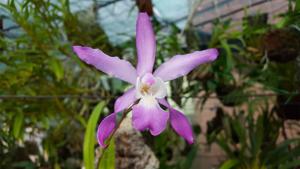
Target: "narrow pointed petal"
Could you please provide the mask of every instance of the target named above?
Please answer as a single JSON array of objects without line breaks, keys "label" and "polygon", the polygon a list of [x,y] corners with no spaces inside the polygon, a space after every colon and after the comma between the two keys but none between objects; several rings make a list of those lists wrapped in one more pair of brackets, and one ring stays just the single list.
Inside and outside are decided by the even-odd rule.
[{"label": "narrow pointed petal", "polygon": [[157,101],[153,98],[153,99],[146,98],[142,98],[138,104],[134,106],[133,107],[133,114],[132,119],[133,127],[141,131],[148,129],[149,129],[151,134],[155,136],[160,134],[166,127],[169,116],[169,112],[164,111],[159,105]]},{"label": "narrow pointed petal", "polygon": [[185,115],[177,110],[172,108],[169,108],[170,112],[170,120],[172,128],[176,131],[176,133],[183,137],[189,144],[192,144],[194,141],[193,132],[190,124],[188,120]]},{"label": "narrow pointed petal", "polygon": [[170,112],[170,119],[171,125],[175,132],[181,136],[190,144],[192,144],[194,141],[193,132],[190,124],[188,120],[184,115],[184,114],[175,109],[170,106],[168,102],[164,99],[160,99],[159,101],[162,105],[167,106]]},{"label": "narrow pointed petal", "polygon": [[105,142],[105,141],[111,134],[115,128],[116,126],[116,120],[117,114],[130,106],[134,103],[136,99],[135,94],[135,88],[131,88],[116,100],[114,108],[114,113],[111,114],[103,119],[98,127],[97,133],[97,137],[99,145],[102,147],[106,147]]},{"label": "narrow pointed petal", "polygon": [[93,66],[99,70],[107,74],[115,77],[132,84],[135,84],[137,76],[137,75],[135,68],[127,61],[119,59],[121,58],[115,57],[111,57],[102,52],[101,50],[95,49],[88,47],[77,46],[73,46],[73,51],[77,54],[79,58],[88,64]]},{"label": "narrow pointed petal", "polygon": [[136,97],[136,90],[134,87],[130,89],[117,99],[114,106],[114,112],[118,112],[123,111],[123,110],[128,108],[137,100]]},{"label": "narrow pointed petal", "polygon": [[160,77],[163,81],[167,81],[172,80],[185,75],[187,74],[195,68],[200,65],[209,62],[213,61],[217,58],[218,54],[218,53],[217,49],[206,49],[208,50],[198,51],[184,55],[177,55],[173,57],[169,60],[158,67],[158,68],[154,73],[155,77]]},{"label": "narrow pointed petal", "polygon": [[140,77],[146,73],[152,73],[154,63],[155,59],[156,45],[155,38],[151,22],[149,16],[145,13],[139,13],[136,26],[136,43],[138,59],[137,68],[137,72]]},{"label": "narrow pointed petal", "polygon": [[116,117],[117,113],[113,113],[103,119],[98,127],[97,134],[97,139],[100,146],[104,148],[105,146],[106,148],[105,141],[111,134],[115,128],[116,126]]}]

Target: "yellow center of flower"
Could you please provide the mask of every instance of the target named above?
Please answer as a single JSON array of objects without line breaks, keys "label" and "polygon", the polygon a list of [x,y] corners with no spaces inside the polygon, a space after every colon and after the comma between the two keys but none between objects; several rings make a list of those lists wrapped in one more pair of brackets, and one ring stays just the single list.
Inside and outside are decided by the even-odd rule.
[{"label": "yellow center of flower", "polygon": [[136,94],[137,98],[143,98],[149,96],[153,97],[154,98],[164,98],[166,95],[166,87],[164,83],[159,77],[155,77],[151,74],[147,74],[140,78],[140,77],[137,78],[136,87]]},{"label": "yellow center of flower", "polygon": [[140,88],[140,90],[141,94],[146,95],[144,94],[149,94],[150,86],[146,85],[147,84],[142,84]]}]

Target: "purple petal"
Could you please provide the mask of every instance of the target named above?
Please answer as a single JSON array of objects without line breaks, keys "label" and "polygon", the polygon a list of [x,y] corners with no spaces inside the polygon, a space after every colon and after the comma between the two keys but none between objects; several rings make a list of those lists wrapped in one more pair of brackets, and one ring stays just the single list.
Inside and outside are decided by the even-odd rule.
[{"label": "purple petal", "polygon": [[159,105],[155,99],[155,103],[149,103],[145,104],[143,100],[143,98],[138,105],[133,106],[133,114],[132,119],[133,127],[141,131],[148,129],[149,129],[151,134],[155,136],[160,134],[166,127],[168,118],[169,118],[169,112],[164,111]]},{"label": "purple petal", "polygon": [[183,55],[177,55],[173,57],[169,60],[161,65],[159,67],[154,73],[155,77],[160,77],[162,80],[167,81],[172,80],[185,75],[201,64],[202,64],[213,61],[217,58],[218,54],[218,53],[217,49],[211,48],[213,49],[209,49],[201,51],[197,51],[189,54]]},{"label": "purple petal", "polygon": [[127,90],[127,92],[126,92],[116,100],[114,107],[114,112],[119,112],[130,107],[137,99],[136,98],[136,89],[134,88],[130,88],[132,89]]},{"label": "purple petal", "polygon": [[189,144],[191,144],[195,141],[194,140],[192,129],[190,124],[189,123],[188,119],[180,112],[175,109],[171,108],[169,108],[170,112],[170,120],[172,128],[176,131],[176,133],[183,137],[185,139],[186,139]]},{"label": "purple petal", "polygon": [[105,141],[111,134],[115,128],[116,126],[116,117],[117,113],[113,113],[103,119],[98,127],[97,134],[97,138],[98,142],[101,147],[106,147],[105,142]]},{"label": "purple petal", "polygon": [[140,77],[146,73],[152,73],[153,65],[154,65],[156,48],[155,38],[150,19],[147,13],[139,13],[136,26],[136,43],[138,59],[137,68],[137,72]]},{"label": "purple petal", "polygon": [[189,144],[192,144],[194,141],[193,132],[190,124],[189,123],[188,119],[182,113],[175,109],[170,106],[168,102],[164,99],[160,99],[159,101],[162,105],[167,106],[170,112],[170,120],[172,128],[174,129],[176,133],[183,137]]},{"label": "purple petal", "polygon": [[115,77],[135,85],[137,76],[135,68],[127,61],[121,59],[117,57],[111,57],[102,52],[101,50],[95,49],[88,47],[77,46],[73,46],[73,51],[77,54],[79,58],[88,64],[92,65],[99,70],[106,73],[107,74]]},{"label": "purple petal", "polygon": [[115,112],[111,114],[103,119],[98,127],[97,134],[98,143],[99,143],[101,147],[106,147],[105,142],[105,141],[111,134],[115,128],[116,126],[116,118],[117,114],[127,108],[134,103],[136,99],[135,94],[135,88],[131,88],[116,100],[115,104],[114,109]]},{"label": "purple petal", "polygon": [[159,99],[159,101],[158,99],[159,103],[168,108],[170,107],[170,105],[167,101],[167,100],[163,98],[164,99]]}]

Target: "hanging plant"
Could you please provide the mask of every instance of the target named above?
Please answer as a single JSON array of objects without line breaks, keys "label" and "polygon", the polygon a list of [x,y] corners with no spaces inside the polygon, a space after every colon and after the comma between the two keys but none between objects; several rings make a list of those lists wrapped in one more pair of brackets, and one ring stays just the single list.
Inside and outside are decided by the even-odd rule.
[{"label": "hanging plant", "polygon": [[285,28],[287,29],[279,29],[270,31],[265,34],[262,39],[263,41],[263,48],[267,54],[267,57],[272,61],[280,63],[285,62],[283,63],[295,60],[298,55],[299,57],[300,47],[300,33],[290,28]]}]

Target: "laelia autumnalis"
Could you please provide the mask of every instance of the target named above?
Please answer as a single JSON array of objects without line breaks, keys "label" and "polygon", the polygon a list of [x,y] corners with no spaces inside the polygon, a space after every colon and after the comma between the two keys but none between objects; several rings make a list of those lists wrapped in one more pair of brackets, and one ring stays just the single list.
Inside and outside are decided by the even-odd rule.
[{"label": "laelia autumnalis", "polygon": [[[99,70],[133,85],[132,87],[116,100],[114,107],[114,112],[102,120],[98,128],[97,137],[99,143],[101,147],[105,147],[105,141],[111,134],[115,130],[117,113],[120,113],[124,110],[132,106],[132,124],[134,128],[140,131],[149,130],[153,136],[157,136],[166,128],[168,120],[170,120],[171,127],[190,144],[194,142],[193,132],[187,118],[179,111],[171,107],[166,99],[167,93],[165,82],[184,76],[198,66],[205,63],[213,61],[217,58],[219,52],[215,49],[209,49],[201,51],[196,51],[190,54],[178,55],[175,56],[159,66],[154,72],[153,67],[155,60],[156,44],[154,34],[149,16],[145,13],[139,13],[136,25],[136,44],[138,60],[136,69],[127,61],[119,59],[118,57],[111,57],[99,50],[88,47],[77,46],[73,46],[73,49],[80,59],[93,66]],[[166,110],[162,109],[160,105],[163,105],[168,108]],[[139,101],[137,104],[133,105],[138,99]]]}]

